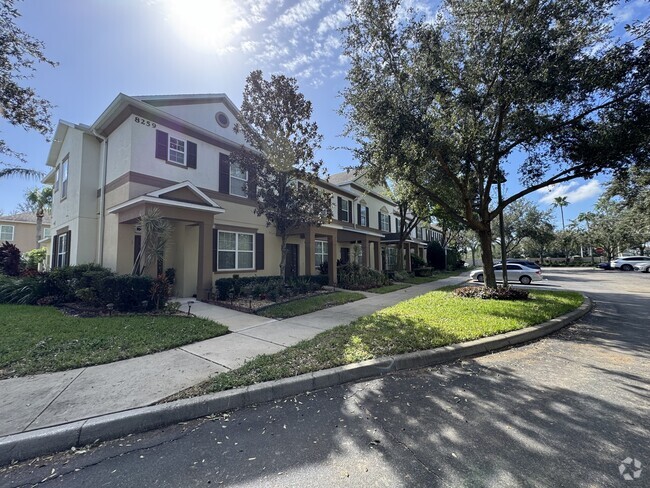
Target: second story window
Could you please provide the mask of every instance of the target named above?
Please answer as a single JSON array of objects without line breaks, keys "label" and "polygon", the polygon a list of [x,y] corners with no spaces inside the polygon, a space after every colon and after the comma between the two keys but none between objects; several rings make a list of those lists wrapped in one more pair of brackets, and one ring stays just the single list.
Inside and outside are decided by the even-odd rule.
[{"label": "second story window", "polygon": [[66,158],[61,164],[60,173],[60,177],[61,183],[60,181],[61,193],[61,199],[65,199],[67,197],[68,177],[68,161]]},{"label": "second story window", "polygon": [[359,209],[359,225],[364,226],[368,226],[368,207],[361,205]]},{"label": "second story window", "polygon": [[388,214],[379,212],[379,228],[381,231],[390,232],[390,217]]},{"label": "second story window", "polygon": [[239,165],[234,163],[230,165],[230,194],[242,197],[248,197],[248,193],[245,189],[248,181],[248,172]]},{"label": "second story window", "polygon": [[170,135],[169,140],[169,150],[168,159],[169,161],[184,165],[186,164],[185,158],[186,152],[186,141],[178,139]]},{"label": "second story window", "polygon": [[11,241],[15,240],[14,239],[14,226],[12,225],[1,225],[0,228],[0,242]]},{"label": "second story window", "polygon": [[347,222],[350,220],[349,210],[349,204],[348,200],[343,200],[342,198],[341,202],[340,213],[340,220]]}]

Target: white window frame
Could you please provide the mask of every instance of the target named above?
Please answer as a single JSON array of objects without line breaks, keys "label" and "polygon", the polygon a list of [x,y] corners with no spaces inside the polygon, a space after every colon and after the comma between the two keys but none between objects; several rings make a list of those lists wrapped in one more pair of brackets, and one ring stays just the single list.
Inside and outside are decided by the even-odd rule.
[{"label": "white window frame", "polygon": [[58,241],[57,250],[57,267],[60,268],[65,266],[66,256],[68,252],[69,243],[67,237],[68,237],[68,233],[64,233],[57,236]]},{"label": "white window frame", "polygon": [[[168,161],[174,164],[185,166],[187,165],[187,140],[182,139],[169,135],[168,140]],[[182,143],[182,150],[178,148],[180,143]],[[182,155],[182,161],[179,161],[179,155]],[[173,144],[176,147],[172,147]],[[174,154],[174,157],[171,155]]]},{"label": "white window frame", "polygon": [[[234,271],[255,270],[255,234],[251,233],[230,231],[223,231],[219,230],[217,237],[217,271]],[[220,256],[222,252],[235,252],[235,268],[222,268],[220,265]],[[221,234],[235,234],[235,249],[220,249],[219,246],[220,238]],[[251,236],[252,244],[252,250],[239,250],[239,240],[241,235],[246,235]],[[241,253],[250,253],[252,256],[251,262],[253,266],[244,268],[239,266],[239,259]]]},{"label": "white window frame", "polygon": [[[233,187],[232,183],[233,179],[242,182],[246,185],[248,182],[249,175],[248,170],[244,170],[236,163],[230,163],[230,170],[229,175],[230,179],[229,184],[229,191],[231,195],[240,197],[244,198],[248,198],[248,191],[242,191],[242,194],[233,192]],[[245,179],[238,176],[233,175],[233,167],[237,167],[238,169],[243,171],[245,175]]]},{"label": "white window frame", "polygon": [[[3,224],[1,225],[0,226],[0,245],[2,242],[9,241],[14,241],[15,237],[15,226],[7,224]],[[11,238],[7,239],[8,238],[2,236],[7,233],[7,228],[9,228],[11,233]]]},{"label": "white window frame", "polygon": [[380,211],[380,215],[379,230],[388,232],[390,229],[390,215],[386,213],[381,213]]},{"label": "white window frame", "polygon": [[55,180],[53,189],[53,193],[57,192],[59,190],[60,166],[57,166],[55,170]]},{"label": "white window frame", "polygon": [[344,222],[349,222],[350,220],[350,202],[346,199],[341,199],[341,217],[343,217],[343,213],[345,213],[345,217],[340,220]]},{"label": "white window frame", "polygon": [[67,157],[61,162],[61,185],[60,183],[61,191],[61,200],[66,199],[67,195],[69,175],[69,161]]},{"label": "white window frame", "polygon": [[360,210],[360,220],[359,225],[364,226],[369,226],[368,219],[368,210],[367,206],[361,205]]},{"label": "white window frame", "polygon": [[51,229],[48,227],[44,227],[43,229],[43,233],[42,238],[50,238],[51,236]]},{"label": "white window frame", "polygon": [[328,241],[316,240],[315,243],[315,268],[319,268],[322,263],[328,262]]},{"label": "white window frame", "polygon": [[396,269],[397,265],[397,248],[393,247],[387,247],[386,250],[386,264],[387,270],[392,270]]}]

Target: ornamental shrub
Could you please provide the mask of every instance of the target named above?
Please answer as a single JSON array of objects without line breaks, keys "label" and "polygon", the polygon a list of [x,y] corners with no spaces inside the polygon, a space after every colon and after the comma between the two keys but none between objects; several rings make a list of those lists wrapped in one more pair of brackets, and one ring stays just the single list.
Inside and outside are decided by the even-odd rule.
[{"label": "ornamental shrub", "polygon": [[489,288],[482,286],[468,286],[464,287],[458,288],[453,291],[454,295],[465,298],[475,298],[499,300],[525,300],[529,299],[529,292],[526,290],[508,287],[498,287],[495,289]]},{"label": "ornamental shrub", "polygon": [[20,251],[17,246],[6,241],[0,246],[0,271],[6,275],[11,276],[18,276],[20,272],[20,258],[21,256]]},{"label": "ornamental shrub", "polygon": [[389,285],[389,278],[383,273],[360,265],[355,263],[349,263],[338,267],[337,272],[337,281],[339,287],[351,290],[364,290]]}]

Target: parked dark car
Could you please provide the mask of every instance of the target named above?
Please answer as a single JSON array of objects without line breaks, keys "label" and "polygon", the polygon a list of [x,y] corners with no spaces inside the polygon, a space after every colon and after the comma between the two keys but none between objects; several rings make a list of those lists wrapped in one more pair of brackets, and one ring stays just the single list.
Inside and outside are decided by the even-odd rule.
[{"label": "parked dark car", "polygon": [[610,270],[614,269],[609,262],[602,262],[597,265],[597,268],[605,270]]}]

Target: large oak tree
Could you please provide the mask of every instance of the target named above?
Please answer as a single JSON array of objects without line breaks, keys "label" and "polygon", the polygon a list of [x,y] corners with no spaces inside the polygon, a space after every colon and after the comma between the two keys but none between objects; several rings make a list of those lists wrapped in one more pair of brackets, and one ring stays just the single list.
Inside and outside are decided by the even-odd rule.
[{"label": "large oak tree", "polygon": [[[624,42],[611,35],[613,0],[444,0],[437,16],[433,20],[402,8],[400,0],[352,0],[344,44],[350,64],[342,111],[349,118],[349,132],[357,142],[356,156],[369,177],[405,179],[461,223],[479,233],[487,287],[496,287],[491,248],[493,222],[507,205],[541,188],[581,177],[589,178],[605,170],[617,170],[647,155],[650,126],[649,80],[650,52],[647,29],[636,29],[635,36]],[[518,178],[521,188],[497,203],[493,191],[502,172],[511,180]]]}]

